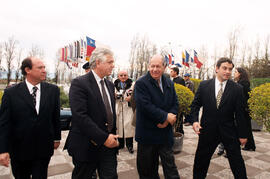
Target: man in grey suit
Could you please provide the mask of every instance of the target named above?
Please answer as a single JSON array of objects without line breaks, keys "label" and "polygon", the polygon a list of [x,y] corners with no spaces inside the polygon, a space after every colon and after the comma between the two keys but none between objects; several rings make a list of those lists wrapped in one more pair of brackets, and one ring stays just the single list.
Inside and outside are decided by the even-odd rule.
[{"label": "man in grey suit", "polygon": [[105,48],[96,48],[91,55],[90,63],[91,71],[85,75],[77,77],[72,81],[69,94],[71,111],[72,111],[72,128],[69,133],[65,146],[72,157],[73,163],[75,167],[72,173],[72,179],[90,179],[97,168],[99,177],[99,178],[108,179],[117,179],[117,159],[116,155],[118,150],[118,144],[116,132],[116,117],[115,108],[114,85],[104,77],[111,75],[114,65],[114,60],[112,51]]}]

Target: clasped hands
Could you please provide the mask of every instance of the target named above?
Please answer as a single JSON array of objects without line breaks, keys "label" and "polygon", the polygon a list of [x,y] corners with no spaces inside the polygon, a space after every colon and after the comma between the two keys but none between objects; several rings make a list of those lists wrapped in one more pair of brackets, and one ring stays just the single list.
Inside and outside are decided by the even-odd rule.
[{"label": "clasped hands", "polygon": [[157,126],[159,128],[163,128],[167,127],[168,124],[171,124],[173,127],[173,125],[176,121],[177,117],[176,119],[176,115],[172,113],[168,113],[166,121],[161,124],[160,122]]}]

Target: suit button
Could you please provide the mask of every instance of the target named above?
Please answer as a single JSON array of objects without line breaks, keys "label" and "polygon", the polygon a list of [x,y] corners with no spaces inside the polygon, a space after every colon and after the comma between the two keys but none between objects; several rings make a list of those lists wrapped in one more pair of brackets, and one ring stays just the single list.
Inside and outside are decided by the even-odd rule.
[{"label": "suit button", "polygon": [[108,123],[105,123],[105,126],[108,126]]}]

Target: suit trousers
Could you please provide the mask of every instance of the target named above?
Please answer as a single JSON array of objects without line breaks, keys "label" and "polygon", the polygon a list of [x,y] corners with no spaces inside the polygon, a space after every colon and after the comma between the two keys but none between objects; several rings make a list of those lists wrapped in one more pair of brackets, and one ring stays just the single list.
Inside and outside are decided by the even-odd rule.
[{"label": "suit trousers", "polygon": [[72,174],[72,179],[90,179],[95,171],[98,170],[98,175],[100,179],[116,179],[118,178],[117,173],[117,159],[116,152],[117,152],[116,148],[111,149],[104,146],[101,146],[101,147],[98,153],[98,161],[94,162],[90,162],[80,161],[76,160],[73,156],[73,160],[74,168]]},{"label": "suit trousers", "polygon": [[139,175],[140,179],[159,179],[158,169],[159,161],[159,156],[161,159],[161,163],[163,168],[163,172],[166,179],[179,179],[180,177],[176,166],[175,163],[174,155],[171,147],[161,144],[144,144],[138,143],[137,160],[137,168]]},{"label": "suit trousers", "polygon": [[126,147],[128,148],[130,148],[128,147],[133,148],[133,137],[128,137],[130,138],[125,138],[125,140],[124,142],[124,138],[118,138],[119,144],[119,149],[124,148],[125,143],[126,143]]},{"label": "suit trousers", "polygon": [[193,178],[196,179],[202,179],[206,178],[207,173],[209,166],[211,158],[217,147],[220,142],[222,142],[227,153],[227,156],[229,161],[230,167],[235,178],[240,179],[245,179],[247,178],[246,174],[246,170],[243,158],[242,158],[239,139],[234,136],[226,134],[220,135],[218,131],[216,130],[210,132],[203,131],[205,130],[204,128],[199,135],[199,140],[195,156],[193,170]]},{"label": "suit trousers", "polygon": [[16,179],[46,179],[47,177],[48,169],[48,165],[50,160],[50,156],[49,158],[35,160],[23,161],[11,159],[11,164],[12,172],[15,178]]}]

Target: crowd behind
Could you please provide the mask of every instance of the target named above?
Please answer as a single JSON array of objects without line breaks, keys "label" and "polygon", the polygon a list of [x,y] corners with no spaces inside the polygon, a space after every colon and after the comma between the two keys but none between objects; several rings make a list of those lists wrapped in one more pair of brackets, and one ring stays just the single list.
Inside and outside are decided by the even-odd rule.
[{"label": "crowd behind", "polygon": [[[72,112],[72,125],[65,143],[64,149],[68,151],[74,165],[72,179],[87,179],[91,178],[112,179],[118,178],[117,169],[117,156],[119,151],[125,147],[131,155],[135,155],[133,147],[134,137],[137,144],[137,170],[140,179],[159,179],[158,168],[160,161],[165,179],[175,179],[180,178],[175,162],[173,148],[174,143],[173,132],[179,132],[184,134],[183,125],[192,127],[194,131],[199,137],[193,168],[193,178],[198,179],[206,177],[211,158],[217,147],[219,148],[218,155],[223,155],[228,158],[231,169],[235,178],[247,178],[245,164],[241,154],[241,150],[255,151],[256,148],[251,129],[251,120],[247,103],[249,97],[250,85],[247,73],[243,68],[235,68],[233,82],[232,77],[234,65],[230,59],[224,57],[219,59],[216,65],[216,74],[213,79],[202,81],[196,92],[189,72],[180,77],[178,67],[168,67],[164,56],[157,54],[149,59],[148,72],[136,81],[130,79],[126,70],[120,70],[116,80],[112,82],[106,78],[111,75],[114,65],[113,52],[106,48],[96,48],[92,53],[90,61],[83,66],[85,74],[74,79],[71,84],[69,94],[70,107]],[[59,88],[55,85],[45,82],[46,76],[45,65],[41,59],[34,57],[28,57],[22,61],[21,70],[25,78],[23,82],[5,89],[0,110],[0,164],[7,167],[11,164],[12,173],[16,179],[40,179],[47,178],[48,167],[51,157],[60,144],[61,136],[59,117],[60,110],[59,95]],[[179,104],[174,83],[185,86],[195,94],[189,114],[179,113]],[[181,124],[174,131],[175,123]],[[167,67],[170,71],[170,74],[165,73]],[[202,111],[201,119],[199,119],[199,112]]]}]

